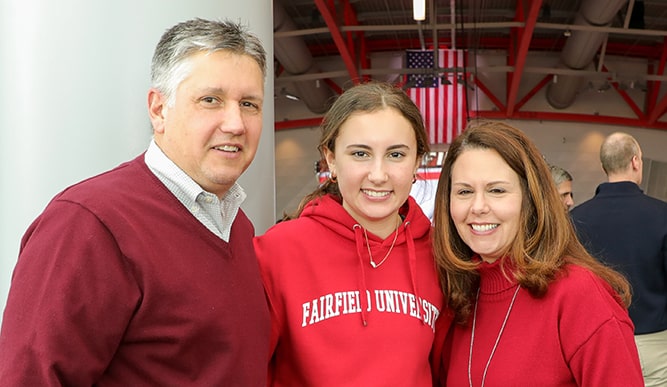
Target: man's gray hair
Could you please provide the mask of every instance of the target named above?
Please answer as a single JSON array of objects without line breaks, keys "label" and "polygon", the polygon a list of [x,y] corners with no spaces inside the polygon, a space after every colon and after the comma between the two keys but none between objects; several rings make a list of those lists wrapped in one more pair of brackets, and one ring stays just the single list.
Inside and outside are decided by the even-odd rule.
[{"label": "man's gray hair", "polygon": [[223,50],[240,55],[247,55],[256,61],[266,79],[266,52],[260,40],[240,24],[229,21],[215,21],[197,18],[177,24],[166,31],[162,36],[156,47],[152,60],[151,71],[151,85],[165,95],[167,99],[167,104],[173,106],[177,87],[189,74],[191,70],[190,56],[200,52],[211,53]]},{"label": "man's gray hair", "polygon": [[550,165],[550,170],[551,174],[556,186],[557,186],[564,182],[565,181],[573,181],[573,179],[570,173],[564,169],[558,166],[554,165]]}]

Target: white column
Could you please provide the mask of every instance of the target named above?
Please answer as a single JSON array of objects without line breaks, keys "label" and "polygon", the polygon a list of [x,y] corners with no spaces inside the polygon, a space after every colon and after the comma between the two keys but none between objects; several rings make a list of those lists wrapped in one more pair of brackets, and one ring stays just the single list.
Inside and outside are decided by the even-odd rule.
[{"label": "white column", "polygon": [[244,23],[263,41],[267,51],[268,70],[265,90],[264,125],[262,137],[255,161],[240,181],[249,196],[243,207],[252,220],[259,235],[274,223],[275,205],[274,185],[273,34],[271,2],[263,0],[189,0],[185,1],[141,0],[88,1],[84,0],[11,0],[0,2],[0,308],[4,309],[12,271],[16,262],[21,235],[54,195],[73,183],[111,168],[141,153],[147,146],[151,136],[151,128],[147,113],[147,91],[150,84],[150,63],[154,47],[164,31],[176,23],[195,17],[214,19],[230,19]]}]

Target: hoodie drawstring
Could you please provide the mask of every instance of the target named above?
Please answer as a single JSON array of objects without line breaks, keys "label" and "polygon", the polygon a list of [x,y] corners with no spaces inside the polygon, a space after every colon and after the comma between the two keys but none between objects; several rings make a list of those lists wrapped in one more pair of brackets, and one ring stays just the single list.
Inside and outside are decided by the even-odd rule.
[{"label": "hoodie drawstring", "polygon": [[[365,265],[362,257],[365,252],[362,226],[356,223],[353,227],[355,238],[358,259],[360,268],[359,273],[359,282],[361,286],[360,293],[361,313],[362,325],[367,326],[368,293],[365,276]],[[406,221],[403,226],[405,230],[405,238],[407,243],[408,257],[408,261],[413,293],[420,308],[422,300],[419,295],[417,284],[417,261],[415,245],[410,225],[410,221]],[[423,324],[427,324],[426,319],[421,317]]]},{"label": "hoodie drawstring", "polygon": [[[417,262],[416,251],[414,242],[409,221],[406,221],[404,225],[405,231],[405,236],[407,244],[408,250],[408,260],[411,280],[414,294],[418,304],[421,308],[421,299],[418,292],[417,281]],[[427,324],[426,319],[422,317],[421,319],[424,324]]]},{"label": "hoodie drawstring", "polygon": [[361,311],[362,325],[367,326],[366,312],[368,305],[367,294],[368,294],[365,276],[364,263],[362,258],[362,254],[364,250],[363,245],[364,238],[362,236],[362,226],[359,224],[355,224],[353,228],[355,235],[355,239],[360,269],[359,273],[361,288],[360,296],[361,306]]}]

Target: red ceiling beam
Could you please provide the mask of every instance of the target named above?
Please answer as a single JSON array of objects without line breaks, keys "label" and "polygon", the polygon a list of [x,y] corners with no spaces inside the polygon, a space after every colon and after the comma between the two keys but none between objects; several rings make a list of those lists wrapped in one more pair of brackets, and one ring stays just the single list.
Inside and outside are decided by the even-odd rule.
[{"label": "red ceiling beam", "polygon": [[[660,87],[660,82],[654,81],[647,81],[647,88],[645,102],[645,111],[650,113],[654,109],[657,102],[658,95]],[[653,64],[649,63],[647,67],[647,74],[654,74],[654,70],[655,68]]]},{"label": "red ceiling beam", "polygon": [[615,82],[611,83],[613,87],[626,103],[633,111],[639,120],[646,121],[646,116],[644,113],[629,95],[626,91],[620,89],[618,83]]},{"label": "red ceiling beam", "polygon": [[[358,31],[354,34],[359,45],[359,52],[357,60],[361,69],[369,69],[370,65],[368,59],[367,45],[365,35],[363,31]],[[356,13],[349,0],[344,0],[344,10],[346,25],[351,25],[358,26],[359,24]],[[353,33],[348,32],[348,46],[350,50],[354,50],[354,42],[355,44]],[[363,77],[366,81],[371,77],[367,75]]]},{"label": "red ceiling beam", "polygon": [[515,112],[511,117],[507,117],[504,111],[470,111],[471,118],[503,119],[532,120],[555,121],[561,121],[585,123],[601,124],[617,126],[640,127],[652,129],[667,130],[667,122],[661,122],[649,123],[648,121],[631,118],[585,114],[564,113],[554,112]]},{"label": "red ceiling beam", "polygon": [[504,105],[500,100],[499,98],[495,96],[493,92],[478,78],[480,77],[475,77],[474,80],[475,84],[478,88],[478,89],[482,91],[499,110],[504,112],[506,110]]},{"label": "red ceiling beam", "polygon": [[[344,25],[349,25],[356,26],[358,25],[355,13],[353,9],[348,0],[343,0],[343,15]],[[344,34],[346,35],[347,47],[350,54],[354,63],[357,62],[355,46],[354,39],[354,34],[352,31],[348,31]]]},{"label": "red ceiling beam", "polygon": [[360,80],[359,74],[355,62],[346,45],[340,30],[328,6],[324,2],[324,0],[315,0],[315,3],[323,18],[328,28],[335,43],[339,53],[346,67],[351,79],[356,85]]},{"label": "red ceiling beam", "polygon": [[650,124],[656,123],[658,119],[662,116],[667,108],[667,95],[665,95],[656,106],[650,114],[648,120]]},{"label": "red ceiling beam", "polygon": [[[662,51],[662,45],[653,45],[643,46],[631,45],[623,43],[608,43],[606,49],[606,55],[613,55],[637,57],[658,60]],[[404,38],[406,39],[373,40],[366,39],[367,52],[401,51],[408,49],[420,49],[421,45],[419,39]],[[560,52],[564,45],[564,39],[533,38],[530,44],[529,51],[549,51]],[[479,41],[478,49],[507,49],[509,46],[509,37],[483,37],[475,42]],[[327,56],[339,53],[336,44],[323,45],[308,46],[313,56]],[[441,48],[451,47],[452,43],[451,39],[443,37],[438,37],[438,43]],[[466,42],[465,38],[456,38],[456,47],[462,49],[466,49]],[[425,37],[425,45],[432,46],[433,40],[429,37]]]},{"label": "red ceiling beam", "polygon": [[[646,119],[646,115],[644,113],[629,95],[626,91],[620,89],[618,82],[610,82],[613,87],[626,103],[633,111],[638,118],[643,121],[647,120]],[[608,72],[608,68],[603,65],[602,67],[603,71]]]},{"label": "red ceiling beam", "polygon": [[318,117],[314,118],[304,119],[281,121],[274,122],[274,127],[275,131],[303,128],[312,127],[319,127],[322,121],[323,117]]},{"label": "red ceiling beam", "polygon": [[[649,122],[654,123],[665,112],[667,96],[663,97],[659,105],[657,102],[658,96],[660,91],[661,83],[654,81],[649,81],[647,86],[649,92],[647,97],[648,101]],[[660,59],[657,70],[657,75],[664,75],[665,67],[667,60],[667,37],[663,41]]]},{"label": "red ceiling beam", "polygon": [[[646,120],[631,118],[608,116],[604,116],[589,114],[582,114],[551,112],[515,112],[511,117],[507,117],[504,109],[500,111],[480,111],[470,110],[470,118],[505,119],[534,120],[572,122],[610,125],[617,126],[640,127],[667,131],[667,122],[659,122],[650,123]],[[274,123],[276,131],[294,129],[319,127],[323,117],[316,117],[316,118],[282,121]]]},{"label": "red ceiling beam", "polygon": [[515,109],[517,111],[521,109],[525,103],[526,103],[536,94],[543,88],[554,78],[552,74],[546,76],[530,91],[516,104]]},{"label": "red ceiling beam", "polygon": [[324,79],[325,83],[335,92],[340,95],[341,93],[342,95],[343,91],[341,87],[333,81],[331,79],[327,78],[328,79]]},{"label": "red ceiling beam", "polygon": [[[515,55],[516,61],[511,79],[511,83],[509,86],[507,98],[507,113],[510,117],[514,112],[515,104],[526,61],[526,57],[530,47],[531,40],[542,2],[542,0],[535,0],[530,2],[530,8],[526,19],[524,28],[519,30],[519,44]],[[523,8],[521,4],[518,4],[518,8]],[[520,3],[523,0],[516,0]]]}]

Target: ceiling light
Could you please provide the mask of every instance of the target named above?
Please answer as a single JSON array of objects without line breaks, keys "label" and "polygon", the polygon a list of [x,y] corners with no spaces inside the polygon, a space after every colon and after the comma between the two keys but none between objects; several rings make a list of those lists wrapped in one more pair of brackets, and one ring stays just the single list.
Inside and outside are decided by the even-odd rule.
[{"label": "ceiling light", "polygon": [[416,21],[424,21],[425,19],[425,10],[426,6],[425,4],[425,0],[413,0],[413,19]]},{"label": "ceiling light", "polygon": [[300,101],[300,98],[296,95],[293,94],[289,92],[284,88],[281,89],[281,94],[286,98],[290,100],[296,101]]}]

